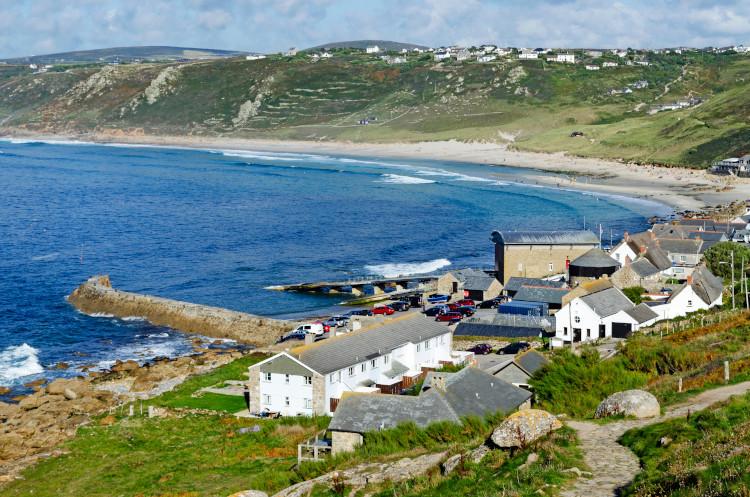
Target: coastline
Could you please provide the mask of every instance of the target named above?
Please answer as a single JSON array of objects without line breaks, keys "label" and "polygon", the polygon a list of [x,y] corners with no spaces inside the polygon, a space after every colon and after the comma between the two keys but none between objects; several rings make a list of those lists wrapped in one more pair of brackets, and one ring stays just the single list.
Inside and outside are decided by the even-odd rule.
[{"label": "coastline", "polygon": [[[621,163],[616,161],[575,157],[560,153],[551,154],[510,150],[506,144],[446,141],[407,143],[370,143],[291,141],[221,137],[139,135],[122,133],[68,134],[51,134],[15,132],[0,136],[0,139],[79,142],[86,143],[176,147],[203,150],[227,149],[249,151],[312,153],[405,159],[441,160],[518,168],[528,171],[519,182],[641,199],[664,204],[677,211],[698,211],[705,208],[750,198],[750,180],[709,175],[707,171],[676,167],[672,168]],[[541,172],[552,174],[534,174]]]}]

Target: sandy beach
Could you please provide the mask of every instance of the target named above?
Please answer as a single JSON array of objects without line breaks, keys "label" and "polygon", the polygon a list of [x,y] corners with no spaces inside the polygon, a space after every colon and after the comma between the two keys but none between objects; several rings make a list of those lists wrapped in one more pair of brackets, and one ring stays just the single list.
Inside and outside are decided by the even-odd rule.
[{"label": "sandy beach", "polygon": [[388,158],[445,160],[489,165],[501,165],[557,173],[553,175],[529,175],[524,177],[527,182],[568,189],[571,188],[650,200],[665,204],[679,211],[696,210],[740,200],[750,199],[750,179],[714,176],[706,171],[675,167],[671,168],[630,164],[613,161],[568,156],[563,153],[549,154],[511,150],[504,144],[448,141],[409,143],[364,143],[262,140],[222,137],[132,135],[120,132],[78,135],[49,135],[20,133],[14,132],[5,138],[48,140],[69,140],[87,142],[172,146],[202,149],[225,149],[279,152],[319,153]]}]

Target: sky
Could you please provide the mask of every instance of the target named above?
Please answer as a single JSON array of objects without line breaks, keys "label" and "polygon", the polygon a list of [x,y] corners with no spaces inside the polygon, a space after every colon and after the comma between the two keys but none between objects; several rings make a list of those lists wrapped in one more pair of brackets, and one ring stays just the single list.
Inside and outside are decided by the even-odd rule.
[{"label": "sky", "polygon": [[264,52],[276,52],[292,47],[305,48],[332,41],[381,39],[435,46],[456,44],[473,45],[488,43],[521,47],[646,48],[682,46],[723,46],[750,43],[750,0],[521,0],[129,0],[0,0],[0,58],[34,55],[74,50],[136,45],[165,45]]}]

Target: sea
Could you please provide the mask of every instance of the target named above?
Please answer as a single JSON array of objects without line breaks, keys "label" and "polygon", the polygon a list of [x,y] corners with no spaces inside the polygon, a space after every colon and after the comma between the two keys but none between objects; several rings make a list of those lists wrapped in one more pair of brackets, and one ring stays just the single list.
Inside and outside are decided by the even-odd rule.
[{"label": "sea", "polygon": [[373,275],[390,276],[429,273],[457,267],[492,267],[493,249],[489,234],[494,230],[591,229],[606,242],[619,239],[624,231],[644,230],[647,216],[669,214],[670,210],[659,203],[537,184],[538,176],[546,173],[501,166],[488,166],[444,161],[231,150],[200,150],[50,141],[0,140],[0,384],[16,392],[31,380],[78,374],[81,368],[108,368],[116,359],[145,361],[158,356],[178,356],[192,352],[190,336],[148,323],[138,316],[118,319],[108,315],[83,315],[67,303],[64,297],[91,275],[108,274],[116,288],[283,318],[299,318],[341,311],[342,297],[278,292],[266,288],[272,285]]}]

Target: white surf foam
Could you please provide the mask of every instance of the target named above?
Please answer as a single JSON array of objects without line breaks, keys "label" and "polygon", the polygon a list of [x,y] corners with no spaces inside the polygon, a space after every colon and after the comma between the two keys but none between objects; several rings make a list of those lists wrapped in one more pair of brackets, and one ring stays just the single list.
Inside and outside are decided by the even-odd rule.
[{"label": "white surf foam", "polygon": [[38,358],[38,350],[25,343],[21,345],[8,347],[0,353],[0,385],[10,385],[16,380],[23,377],[42,373],[44,370]]},{"label": "white surf foam", "polygon": [[124,321],[146,321],[147,319],[146,317],[140,316],[126,316],[122,318],[120,318]]},{"label": "white surf foam", "polygon": [[365,266],[365,270],[370,274],[380,275],[386,278],[392,278],[402,276],[406,276],[431,273],[452,264],[448,259],[442,258],[426,262],[406,263],[389,263]]},{"label": "white surf foam", "polygon": [[383,174],[379,182],[391,184],[411,185],[422,184],[428,184],[435,183],[435,181],[422,178],[392,174]]},{"label": "white surf foam", "polygon": [[90,317],[103,318],[113,318],[116,316],[115,315],[107,313],[99,312],[95,312],[97,313],[83,313]]},{"label": "white surf foam", "polygon": [[163,333],[148,334],[147,337],[148,338],[166,338],[170,336],[169,333],[165,332],[161,332]]},{"label": "white surf foam", "polygon": [[49,254],[31,257],[31,260],[36,262],[43,261],[50,261],[55,259],[59,257],[61,253],[57,252],[54,252]]}]

